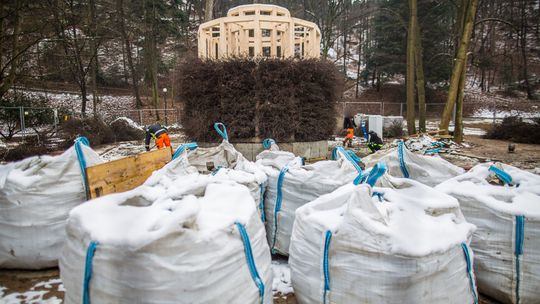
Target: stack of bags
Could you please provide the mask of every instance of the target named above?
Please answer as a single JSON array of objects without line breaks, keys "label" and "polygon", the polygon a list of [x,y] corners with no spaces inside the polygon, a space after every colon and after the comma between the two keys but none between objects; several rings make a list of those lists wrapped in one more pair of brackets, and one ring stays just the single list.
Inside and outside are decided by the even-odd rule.
[{"label": "stack of bags", "polygon": [[448,179],[464,173],[463,169],[454,165],[443,159],[437,155],[429,156],[421,155],[411,152],[407,149],[401,140],[397,147],[384,151],[379,151],[362,159],[368,168],[379,162],[383,162],[387,165],[389,174],[396,177],[403,177],[413,179],[429,186],[435,186]]}]

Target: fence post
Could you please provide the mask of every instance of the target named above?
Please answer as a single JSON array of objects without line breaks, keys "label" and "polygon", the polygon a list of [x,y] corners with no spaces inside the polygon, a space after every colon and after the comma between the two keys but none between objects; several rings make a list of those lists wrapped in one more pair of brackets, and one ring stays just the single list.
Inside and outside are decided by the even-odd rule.
[{"label": "fence post", "polygon": [[139,117],[139,122],[141,126],[143,125],[142,110],[139,109],[138,111]]},{"label": "fence post", "polygon": [[25,138],[25,132],[26,134],[25,128],[26,130],[25,126],[24,109],[24,107],[22,106],[19,108],[20,112],[20,124],[21,130],[23,137],[24,140]]},{"label": "fence post", "polygon": [[400,116],[403,117],[403,103],[400,103]]},{"label": "fence post", "polygon": [[496,124],[496,102],[494,98],[493,105],[493,124]]},{"label": "fence post", "polygon": [[384,102],[381,102],[381,116],[384,116]]},{"label": "fence post", "polygon": [[57,128],[59,121],[58,115],[58,111],[55,107],[55,109],[53,109],[54,117],[54,126],[55,134],[59,133],[57,132]]}]

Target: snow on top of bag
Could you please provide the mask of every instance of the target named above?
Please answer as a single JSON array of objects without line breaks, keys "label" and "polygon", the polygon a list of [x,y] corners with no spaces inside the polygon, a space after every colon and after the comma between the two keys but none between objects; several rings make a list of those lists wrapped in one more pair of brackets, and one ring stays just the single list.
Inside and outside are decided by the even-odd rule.
[{"label": "snow on top of bag", "polygon": [[302,161],[300,157],[295,156],[293,153],[285,151],[271,150],[266,150],[259,153],[256,157],[256,163],[264,168],[267,167],[273,168],[279,170],[286,165],[290,167],[299,167],[302,165]]},{"label": "snow on top of bag", "polygon": [[171,183],[169,188],[158,185],[154,187],[142,186],[127,192],[105,196],[79,206],[71,211],[69,220],[70,226],[79,227],[88,233],[90,238],[103,244],[128,246],[138,248],[167,235],[174,232],[181,233],[186,230],[192,230],[211,237],[213,231],[229,227],[236,222],[247,223],[255,211],[254,202],[247,188],[232,181],[218,180],[214,177],[197,174],[189,175],[190,181],[182,180],[182,183]]},{"label": "snow on top of bag", "polygon": [[492,184],[490,182],[496,175],[488,170],[493,163],[484,163],[473,167],[469,172],[451,179],[437,186],[436,189],[452,195],[473,197],[478,202],[486,205],[495,210],[513,215],[524,215],[528,217],[540,218],[540,176],[531,173],[506,164],[497,164],[506,172],[511,175],[513,186]]},{"label": "snow on top of bag", "polygon": [[[382,187],[376,187],[372,189],[367,185],[358,185],[348,184],[301,207],[296,212],[297,218],[315,223],[339,235],[340,229],[355,229],[358,233],[358,238],[354,245],[363,250],[413,256],[424,256],[432,253],[445,251],[455,245],[465,241],[472,235],[475,226],[466,222],[461,213],[457,200],[451,197],[413,180],[393,177],[385,175],[381,181]],[[377,195],[373,193],[381,193],[381,201]]]},{"label": "snow on top of bag", "polygon": [[211,148],[198,148],[193,151],[186,150],[180,154],[180,156],[165,165],[162,169],[155,171],[144,184],[151,186],[159,183],[164,184],[169,183],[180,176],[207,171],[206,164],[211,162],[215,167],[214,175],[226,177],[239,183],[247,184],[248,183],[256,183],[260,184],[265,182],[267,178],[265,172],[254,163],[244,158],[242,154],[233,148],[235,147],[229,143],[224,141],[221,145]]},{"label": "snow on top of bag", "polygon": [[[19,189],[34,188],[38,187],[40,183],[49,182],[51,178],[55,178],[69,170],[71,166],[78,166],[77,156],[74,147],[70,147],[60,155],[56,156],[43,155],[30,157],[22,160],[4,165],[0,165],[0,191],[11,191],[15,189]],[[101,163],[102,161],[97,153],[85,145],[81,146],[86,162],[88,166]]]},{"label": "snow on top of bag", "polygon": [[[464,169],[456,166],[445,160],[438,155],[427,156],[414,153],[404,148],[403,151],[403,163],[404,167],[408,172],[410,178],[418,181],[429,186],[434,186],[446,180],[464,173]],[[388,173],[393,176],[400,177],[404,177],[403,169],[399,154],[399,146],[385,151],[379,151],[373,154],[369,155],[362,159],[362,162],[368,167],[374,166],[377,162],[385,162],[388,167]]]}]

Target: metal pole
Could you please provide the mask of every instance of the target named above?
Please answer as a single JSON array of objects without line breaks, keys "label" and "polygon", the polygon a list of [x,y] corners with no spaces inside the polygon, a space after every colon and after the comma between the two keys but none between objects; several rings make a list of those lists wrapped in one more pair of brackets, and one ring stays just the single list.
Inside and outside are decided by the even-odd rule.
[{"label": "metal pole", "polygon": [[168,121],[167,116],[168,113],[167,108],[167,104],[166,95],[168,94],[164,93],[164,97],[165,111],[164,116],[165,114],[165,125],[168,125]]}]

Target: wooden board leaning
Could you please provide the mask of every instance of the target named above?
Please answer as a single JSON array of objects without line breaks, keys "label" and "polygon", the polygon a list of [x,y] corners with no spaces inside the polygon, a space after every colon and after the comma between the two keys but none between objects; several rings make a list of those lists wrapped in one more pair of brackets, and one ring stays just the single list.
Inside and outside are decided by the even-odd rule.
[{"label": "wooden board leaning", "polygon": [[156,170],[160,169],[172,159],[172,152],[171,148],[167,148],[143,153],[101,164],[87,168],[86,172],[90,197],[92,199],[108,194],[121,192],[130,190],[144,183],[149,176]]}]

